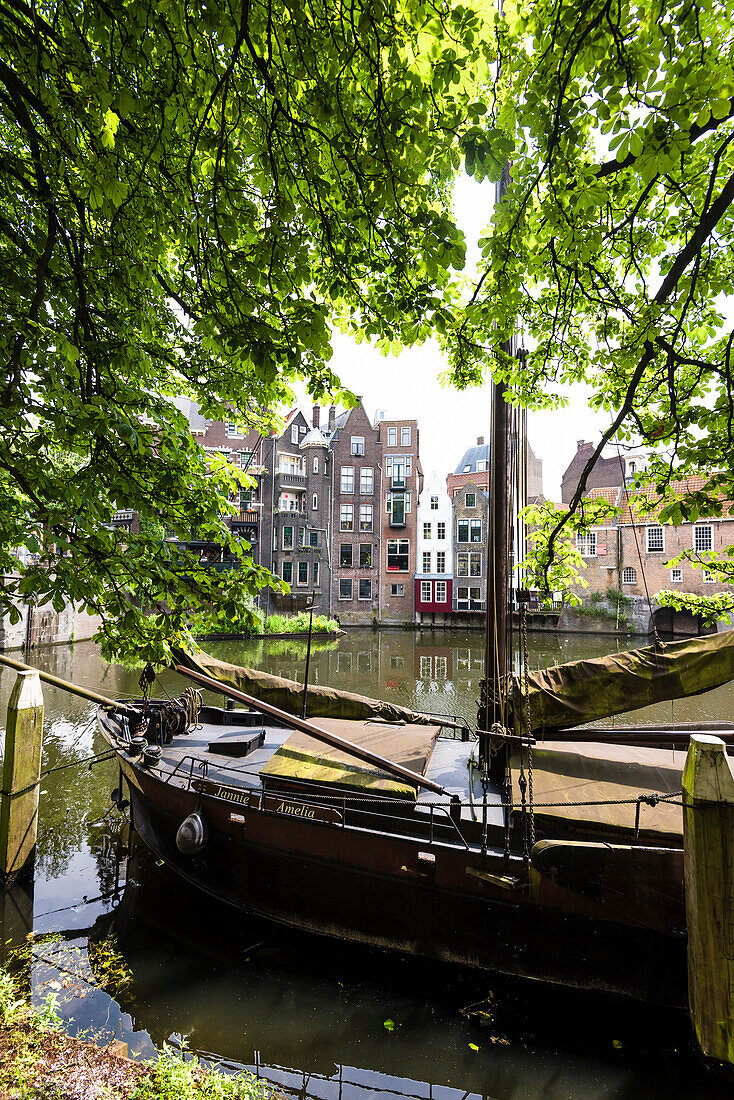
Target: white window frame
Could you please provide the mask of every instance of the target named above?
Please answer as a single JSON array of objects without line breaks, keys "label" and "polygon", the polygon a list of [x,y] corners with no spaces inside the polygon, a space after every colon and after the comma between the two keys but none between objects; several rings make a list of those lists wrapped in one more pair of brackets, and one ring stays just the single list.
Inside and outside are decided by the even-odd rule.
[{"label": "white window frame", "polygon": [[423,540],[431,540],[431,534],[432,524],[429,522],[423,522]]},{"label": "white window frame", "polygon": [[387,447],[397,447],[397,427],[387,427]]},{"label": "white window frame", "polygon": [[435,591],[434,602],[439,603],[446,603],[447,599],[447,581],[436,581],[434,587]]},{"label": "white window frame", "polygon": [[364,449],[365,441],[364,437],[352,436],[351,439],[351,445],[350,452],[352,456],[364,456]]},{"label": "white window frame", "polygon": [[[470,529],[470,537],[469,539],[470,543],[482,543],[482,523],[481,519],[469,519]],[[475,539],[474,532],[478,532],[479,537]]]},{"label": "white window frame", "polygon": [[431,551],[423,551],[422,556],[422,572],[427,573],[431,573]]},{"label": "white window frame", "polygon": [[[293,549],[294,543],[294,530],[293,526],[289,525],[282,528],[282,532],[281,545],[283,550]],[[286,541],[286,532],[290,532],[289,539]]]},{"label": "white window frame", "polygon": [[[705,552],[713,549],[713,524],[695,524],[693,527],[692,543],[693,549],[697,552]],[[698,545],[699,539],[699,534],[705,531],[708,531],[708,546]]]},{"label": "white window frame", "polygon": [[703,583],[707,584],[710,583],[718,583],[718,579],[716,575],[711,570],[703,568]]},{"label": "white window frame", "polygon": [[420,581],[420,598],[422,603],[433,603],[433,585],[431,581]]},{"label": "white window frame", "polygon": [[[661,524],[647,526],[646,531],[646,553],[665,553],[665,529]],[[652,540],[651,536],[655,536],[655,542],[657,542],[657,535],[659,532],[660,545],[651,545]]]},{"label": "white window frame", "polygon": [[351,504],[342,504],[340,507],[340,531],[354,531],[354,506]]},{"label": "white window frame", "polygon": [[320,564],[318,559],[313,561],[312,570],[313,586],[315,587],[319,585],[319,568]]},{"label": "white window frame", "polygon": [[446,540],[446,523],[443,521],[439,521],[437,524],[437,540]]},{"label": "white window frame", "polygon": [[297,424],[293,424],[291,428],[291,443],[299,444],[299,429]]},{"label": "white window frame", "polygon": [[577,533],[576,540],[576,546],[583,558],[595,558],[597,555],[597,534],[594,530],[585,534]]},{"label": "white window frame", "polygon": [[628,566],[623,568],[622,575],[622,585],[637,585],[637,570],[633,567]]},{"label": "white window frame", "polygon": [[[359,555],[358,559],[359,563],[359,568],[364,569],[371,569],[373,560],[373,547],[372,543],[366,544],[359,543]],[[362,559],[362,550],[369,549],[369,557],[370,559],[369,564],[363,564]]]},{"label": "white window frame", "polygon": [[316,511],[318,508],[318,497],[316,493],[315,492],[312,496],[312,510]]},{"label": "white window frame", "polygon": [[470,493],[465,493],[465,506],[468,508],[476,508],[476,492]]},{"label": "white window frame", "polygon": [[439,510],[439,500],[438,496],[430,496],[430,510]]},{"label": "white window frame", "polygon": [[682,567],[672,567],[670,571],[670,579],[671,583],[683,583],[683,571]]},{"label": "white window frame", "polygon": [[[469,520],[468,519],[457,519],[457,528],[456,541],[462,545],[469,545],[469,535],[470,531]],[[466,525],[466,539],[462,538],[460,533],[462,525]]]},{"label": "white window frame", "polygon": [[398,583],[391,583],[391,597],[404,597],[405,593],[405,588],[404,584]]},{"label": "white window frame", "polygon": [[373,504],[360,504],[359,509],[359,531],[363,533],[369,533],[373,531],[374,519]]},{"label": "white window frame", "polygon": [[[281,577],[287,584],[292,584],[293,580],[293,561],[290,559],[286,559],[281,564]],[[286,568],[290,573],[290,577],[286,577]]]},{"label": "white window frame", "polygon": [[[297,586],[304,587],[308,586],[309,580],[309,563],[307,559],[300,559],[297,563],[297,580],[296,582]],[[305,579],[301,580],[301,570],[305,565]]]},{"label": "white window frame", "polygon": [[[358,600],[372,600],[372,582],[371,578],[358,578]],[[362,585],[369,585],[369,592],[366,596],[361,594]]]},{"label": "white window frame", "polygon": [[446,551],[437,551],[436,556],[436,573],[446,573]]},{"label": "white window frame", "polygon": [[313,461],[313,473],[318,475],[319,469],[319,460],[318,456],[314,456]]},{"label": "white window frame", "polygon": [[[386,572],[394,573],[395,572],[410,572],[410,540],[407,538],[386,539]],[[395,557],[407,557],[407,562],[404,569],[394,568],[389,567],[390,548],[391,544],[395,544],[396,548],[392,556]],[[406,550],[401,549],[403,543],[406,545]]]},{"label": "white window frame", "polygon": [[362,467],[360,470],[360,495],[372,495],[374,492],[374,469],[371,467]]},{"label": "white window frame", "polygon": [[[355,470],[354,466],[342,466],[340,469],[340,493],[353,494],[354,492],[355,476],[354,478]],[[347,487],[351,484],[351,488]]]},{"label": "white window frame", "polygon": [[401,427],[401,447],[411,447],[411,430],[409,426]]},{"label": "white window frame", "polygon": [[[353,583],[351,578],[339,578],[339,600],[353,600]],[[348,594],[345,594],[346,585],[348,588]]]},{"label": "white window frame", "polygon": [[[340,543],[339,550],[339,568],[352,568],[354,563],[353,544],[351,543]],[[342,555],[345,548],[349,548],[349,559],[348,563],[342,562]]]}]

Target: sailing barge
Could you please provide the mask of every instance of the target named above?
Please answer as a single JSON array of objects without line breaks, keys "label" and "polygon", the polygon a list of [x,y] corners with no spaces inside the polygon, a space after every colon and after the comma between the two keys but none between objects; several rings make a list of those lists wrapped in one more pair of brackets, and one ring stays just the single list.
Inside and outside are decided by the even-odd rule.
[{"label": "sailing barge", "polygon": [[[563,733],[563,720],[579,721],[577,694],[584,683],[585,717],[611,713],[629,709],[633,678],[641,706],[661,695],[696,693],[734,676],[734,635],[723,634],[535,673],[524,687],[518,683],[514,733],[495,728],[477,739],[448,721],[324,688],[308,688],[309,720],[294,717],[304,687],[205,657],[182,657],[178,670],[240,706],[202,705],[192,689],[172,701],[129,701],[123,709],[99,708],[100,728],[116,752],[130,795],[132,824],[152,851],[196,887],[249,913],[325,935],[508,974],[677,1005],[685,1004],[685,930],[681,782],[688,732],[590,729]],[[588,676],[623,684],[590,693]],[[523,728],[528,694],[540,728]],[[258,689],[259,701],[242,688]]]}]

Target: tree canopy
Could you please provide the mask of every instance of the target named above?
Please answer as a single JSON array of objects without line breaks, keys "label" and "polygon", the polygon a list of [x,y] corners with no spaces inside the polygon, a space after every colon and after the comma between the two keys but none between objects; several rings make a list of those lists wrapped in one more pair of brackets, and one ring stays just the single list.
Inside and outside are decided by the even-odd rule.
[{"label": "tree canopy", "polygon": [[[494,355],[496,371],[508,381],[514,401],[550,405],[559,400],[562,384],[584,382],[592,387],[591,405],[608,417],[608,426],[585,470],[571,506],[577,518],[550,513],[534,557],[537,582],[555,584],[567,577],[559,544],[576,525],[589,471],[609,440],[649,448],[654,458],[637,483],[648,501],[663,501],[660,519],[678,522],[721,514],[723,499],[734,499],[734,334],[731,292],[734,272],[734,14],[728,0],[664,0],[508,0],[499,30],[502,67],[491,118],[511,138],[511,183],[484,239],[481,275],[466,305],[455,313],[449,336],[453,378],[462,385],[479,377],[487,358]],[[518,319],[530,351],[521,364],[504,359],[493,349],[514,332]],[[703,472],[709,474],[705,488],[671,498],[669,482]],[[733,549],[704,556],[734,581]]]},{"label": "tree canopy", "polygon": [[[293,379],[304,378],[314,399],[341,393],[330,366],[330,321],[390,346],[423,340],[455,298],[455,273],[464,263],[464,241],[451,216],[451,184],[467,142],[484,155],[503,135],[481,128],[497,23],[490,5],[464,6],[444,0],[51,0],[0,0],[0,346],[6,362],[0,400],[0,613],[16,616],[22,599],[82,602],[102,616],[105,653],[164,659],[194,606],[210,607],[224,619],[247,615],[247,596],[272,580],[221,521],[239,474],[224,461],[207,466],[171,396],[196,397],[206,415],[243,421],[268,431],[269,411],[288,400]],[[241,573],[209,574],[183,546],[151,534],[158,522],[183,541],[195,530],[241,556]],[[120,534],[109,526],[118,507],[136,509],[145,522],[139,535]],[[28,564],[15,559],[22,546],[32,555]]]}]

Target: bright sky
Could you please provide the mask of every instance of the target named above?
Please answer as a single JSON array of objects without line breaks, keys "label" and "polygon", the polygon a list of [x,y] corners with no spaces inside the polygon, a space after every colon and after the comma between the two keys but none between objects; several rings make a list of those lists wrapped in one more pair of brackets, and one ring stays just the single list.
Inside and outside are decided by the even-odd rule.
[{"label": "bright sky", "polygon": [[[454,470],[466,449],[475,444],[478,436],[488,437],[490,400],[488,387],[460,392],[442,387],[437,378],[447,367],[438,347],[432,343],[404,351],[400,356],[384,356],[367,344],[358,345],[337,331],[334,335],[334,357],[330,364],[347,388],[362,396],[368,416],[372,419],[376,409],[384,409],[388,418],[414,418],[419,421],[421,460],[426,476],[435,468],[442,476]],[[535,454],[543,460],[544,494],[551,499],[560,501],[560,478],[576,451],[576,441],[582,439],[598,441],[605,425],[597,414],[588,409],[583,391],[571,394],[569,406],[558,411],[529,414],[528,437]],[[469,245],[468,265],[476,261],[476,241],[487,224],[494,193],[494,184],[479,184],[463,174],[457,186],[455,202],[459,226],[464,230]],[[308,411],[307,401],[301,401],[304,411]]]}]

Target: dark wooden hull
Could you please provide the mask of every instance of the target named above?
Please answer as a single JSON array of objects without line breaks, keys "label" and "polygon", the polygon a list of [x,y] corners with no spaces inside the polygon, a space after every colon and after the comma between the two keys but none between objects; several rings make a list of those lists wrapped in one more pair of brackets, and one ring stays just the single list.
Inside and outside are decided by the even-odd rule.
[{"label": "dark wooden hull", "polygon": [[[685,1004],[685,944],[683,934],[682,853],[663,849],[590,846],[584,878],[577,883],[556,857],[544,873],[531,865],[522,882],[500,884],[505,867],[497,856],[483,868],[479,851],[383,832],[347,828],[325,821],[303,819],[177,788],[121,755],[121,765],[130,787],[132,824],[152,851],[196,887],[251,914],[320,934],[510,975],[674,1005]],[[182,819],[199,806],[210,825],[207,846],[196,856],[181,855],[174,840]]]}]

